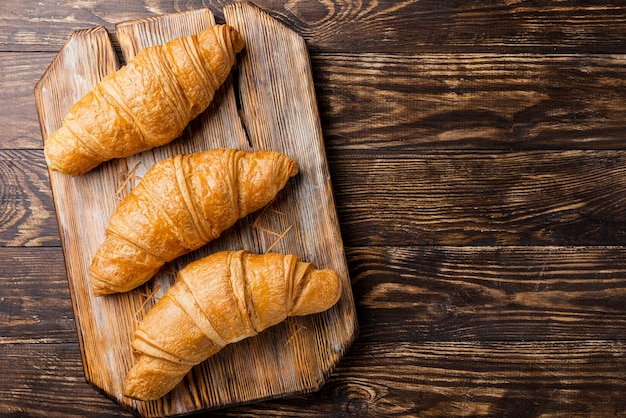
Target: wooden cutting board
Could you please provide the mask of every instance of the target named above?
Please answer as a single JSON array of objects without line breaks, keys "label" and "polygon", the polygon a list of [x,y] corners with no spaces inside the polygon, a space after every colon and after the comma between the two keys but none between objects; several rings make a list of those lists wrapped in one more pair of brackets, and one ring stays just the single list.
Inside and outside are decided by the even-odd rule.
[{"label": "wooden cutting board", "polygon": [[[190,124],[182,137],[166,146],[124,159],[107,162],[84,176],[73,178],[53,171],[49,172],[59,225],[86,379],[96,388],[134,414],[142,416],[171,416],[293,394],[314,391],[320,388],[354,338],[358,329],[347,266],[334,203],[306,45],[300,36],[251,3],[234,3],[223,8],[226,22],[240,31],[247,43],[231,77],[217,94],[210,108]],[[171,284],[178,270],[190,262],[220,250],[241,248],[260,253],[270,251],[297,254],[304,260],[335,269],[344,280],[344,293],[338,304],[326,313],[299,318],[292,318],[254,337],[229,346],[194,369],[169,395],[157,401],[143,402],[122,397],[123,377],[134,361],[130,348],[131,336],[140,320]],[[172,155],[209,149],[216,147],[234,147],[246,150],[274,150],[284,152],[298,162],[300,171],[268,207],[241,220],[214,242],[165,266],[150,282],[130,292],[103,297],[93,297],[88,275],[90,262],[104,235],[109,218],[121,198],[129,193],[152,164]],[[73,33],[37,84],[35,96],[44,140],[59,127],[66,110],[107,74],[120,68],[115,49],[105,28],[99,27]],[[116,26],[116,35],[126,61],[143,48],[202,30],[215,22],[210,10],[204,9],[122,23]]]}]

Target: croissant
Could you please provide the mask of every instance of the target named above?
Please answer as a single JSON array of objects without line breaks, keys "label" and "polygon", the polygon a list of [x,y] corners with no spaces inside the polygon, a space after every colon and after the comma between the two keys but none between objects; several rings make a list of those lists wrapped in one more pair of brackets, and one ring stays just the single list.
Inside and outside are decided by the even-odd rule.
[{"label": "croissant", "polygon": [[295,162],[281,153],[268,151],[250,153],[233,149],[215,149],[207,151],[171,157],[155,164],[149,169],[135,189],[121,201],[113,213],[107,226],[105,240],[96,251],[90,267],[90,277],[93,291],[97,296],[130,290],[149,280],[165,263],[202,246],[217,237],[239,219],[267,205],[285,185],[288,179],[296,174],[298,169]]},{"label": "croissant", "polygon": [[151,309],[133,335],[131,345],[137,361],[127,374],[124,383],[124,395],[135,399],[152,400],[162,397],[174,388],[193,367],[218,352],[224,346],[252,336],[284,320],[289,316],[301,316],[325,311],[337,302],[341,293],[341,282],[338,275],[330,269],[318,270],[313,264],[300,261],[297,256],[272,253],[259,255],[244,251],[222,251],[192,263],[180,270],[175,283]]},{"label": "croissant", "polygon": [[180,136],[188,123],[208,107],[216,91],[226,80],[235,62],[235,56],[244,46],[243,39],[235,29],[226,25],[217,25],[209,28],[198,34],[175,39],[164,45],[150,47],[141,51],[121,69],[103,78],[100,83],[70,108],[59,129],[50,134],[44,145],[46,161],[51,169],[75,176],[84,174],[106,160],[121,158],[165,144]]}]

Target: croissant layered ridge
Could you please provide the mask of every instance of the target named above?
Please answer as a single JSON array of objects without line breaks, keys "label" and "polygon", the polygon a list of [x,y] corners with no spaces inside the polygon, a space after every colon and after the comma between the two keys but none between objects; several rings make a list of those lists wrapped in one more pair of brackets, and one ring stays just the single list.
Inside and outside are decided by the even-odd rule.
[{"label": "croissant layered ridge", "polygon": [[113,213],[107,227],[104,241],[96,251],[90,267],[90,278],[94,294],[98,296],[130,290],[146,282],[167,262],[196,249],[217,238],[239,219],[266,206],[298,171],[297,164],[284,154],[271,151],[248,152],[227,148],[221,148],[190,154],[181,154],[161,161],[152,166],[132,192],[121,201]]},{"label": "croissant layered ridge", "polygon": [[291,316],[299,316],[322,312],[333,306],[339,299],[342,292],[342,283],[337,273],[329,269],[317,269],[315,265],[300,260],[297,256],[272,253],[260,255],[244,251],[221,251],[190,264],[179,272],[176,282],[152,308],[140,324],[132,338],[132,349],[137,361],[127,374],[124,383],[124,396],[147,401],[158,399],[172,390],[194,366],[214,355],[227,345],[255,335]]},{"label": "croissant layered ridge", "polygon": [[235,62],[236,54],[244,48],[244,40],[235,29],[227,25],[215,25],[197,34],[174,39],[166,44],[145,48],[119,70],[107,76],[68,110],[59,129],[51,133],[44,143],[45,158],[50,169],[74,176],[82,175],[105,161],[129,156],[170,142],[181,135],[188,123],[208,107],[216,92],[228,77]]}]

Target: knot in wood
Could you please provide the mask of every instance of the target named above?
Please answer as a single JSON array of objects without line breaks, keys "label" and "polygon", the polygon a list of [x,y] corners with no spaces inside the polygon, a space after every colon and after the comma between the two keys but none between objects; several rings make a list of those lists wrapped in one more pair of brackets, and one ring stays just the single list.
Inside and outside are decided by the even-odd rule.
[{"label": "knot in wood", "polygon": [[368,411],[368,404],[366,400],[362,398],[355,397],[348,400],[346,407],[347,412],[351,416],[365,416]]}]

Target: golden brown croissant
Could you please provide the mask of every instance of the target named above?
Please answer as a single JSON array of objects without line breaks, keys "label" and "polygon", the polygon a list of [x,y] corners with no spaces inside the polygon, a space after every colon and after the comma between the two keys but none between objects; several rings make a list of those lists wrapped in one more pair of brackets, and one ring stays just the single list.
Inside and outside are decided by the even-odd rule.
[{"label": "golden brown croissant", "polygon": [[174,388],[193,367],[216,353],[226,345],[254,335],[284,320],[289,316],[301,316],[325,311],[337,302],[341,293],[341,280],[335,272],[329,269],[317,270],[313,264],[303,262],[293,255],[272,254],[258,255],[243,251],[222,251],[190,264],[179,272],[176,282],[151,309],[133,335],[132,346],[137,362],[126,375],[124,385],[124,395],[141,400],[153,400],[162,397]]},{"label": "golden brown croissant", "polygon": [[107,227],[105,240],[97,250],[90,268],[91,283],[95,294],[102,295],[130,290],[149,280],[165,263],[202,246],[217,237],[239,219],[266,206],[285,185],[288,179],[297,173],[297,165],[293,160],[278,152],[263,151],[250,153],[233,149],[216,149],[187,155],[178,155],[161,161],[151,167],[134,190],[122,200],[114,212]]},{"label": "golden brown croissant", "polygon": [[70,108],[62,123],[62,127],[50,135],[44,143],[46,160],[50,168],[74,176],[83,174],[105,161],[115,158],[121,158],[165,144],[180,136],[188,123],[208,107],[216,91],[226,80],[235,62],[235,54],[243,48],[244,42],[236,30],[226,25],[217,25],[209,28],[198,34],[175,39],[164,45],[153,46],[140,51],[136,57],[118,71],[105,77],[97,86]]}]

